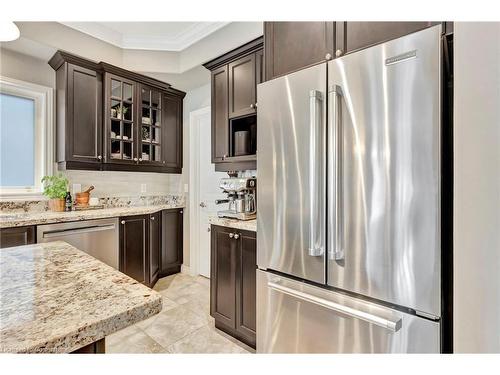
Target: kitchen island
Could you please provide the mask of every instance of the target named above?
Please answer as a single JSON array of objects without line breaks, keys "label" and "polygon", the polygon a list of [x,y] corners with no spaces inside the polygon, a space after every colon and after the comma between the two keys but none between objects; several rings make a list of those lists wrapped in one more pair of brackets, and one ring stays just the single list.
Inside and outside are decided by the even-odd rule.
[{"label": "kitchen island", "polygon": [[103,352],[103,340],[108,335],[145,319],[160,312],[162,307],[161,295],[89,255],[62,241],[41,244],[13,247],[0,250],[0,352],[11,353],[68,353],[77,351],[86,352]]}]

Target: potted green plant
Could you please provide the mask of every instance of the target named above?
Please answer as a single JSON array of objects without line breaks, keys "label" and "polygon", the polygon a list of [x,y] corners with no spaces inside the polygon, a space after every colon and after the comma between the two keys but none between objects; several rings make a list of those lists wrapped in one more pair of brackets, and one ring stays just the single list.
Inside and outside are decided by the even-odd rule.
[{"label": "potted green plant", "polygon": [[49,198],[49,209],[53,211],[60,212],[64,211],[65,207],[65,198],[69,181],[66,177],[61,174],[57,175],[51,176],[44,176],[41,181],[44,187],[43,194]]}]

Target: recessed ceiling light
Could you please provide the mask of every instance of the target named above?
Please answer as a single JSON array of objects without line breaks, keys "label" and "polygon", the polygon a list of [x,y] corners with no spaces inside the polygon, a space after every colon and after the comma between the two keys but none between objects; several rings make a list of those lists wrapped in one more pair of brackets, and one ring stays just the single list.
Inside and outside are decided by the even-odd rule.
[{"label": "recessed ceiling light", "polygon": [[11,41],[15,40],[20,37],[20,32],[18,28],[15,24],[14,22],[8,21],[0,21],[0,41],[3,42]]}]

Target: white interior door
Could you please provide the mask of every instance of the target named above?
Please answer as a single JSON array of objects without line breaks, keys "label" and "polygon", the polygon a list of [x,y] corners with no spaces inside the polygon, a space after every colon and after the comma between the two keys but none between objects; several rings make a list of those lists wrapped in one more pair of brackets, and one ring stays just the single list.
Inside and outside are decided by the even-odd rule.
[{"label": "white interior door", "polygon": [[210,112],[199,115],[198,123],[198,169],[199,197],[197,206],[199,222],[198,234],[199,274],[206,277],[210,277],[210,225],[208,220],[211,215],[215,216],[217,211],[227,209],[227,204],[215,205],[215,199],[226,198],[218,186],[221,178],[227,177],[226,172],[216,172],[214,164],[211,163],[211,119]]}]

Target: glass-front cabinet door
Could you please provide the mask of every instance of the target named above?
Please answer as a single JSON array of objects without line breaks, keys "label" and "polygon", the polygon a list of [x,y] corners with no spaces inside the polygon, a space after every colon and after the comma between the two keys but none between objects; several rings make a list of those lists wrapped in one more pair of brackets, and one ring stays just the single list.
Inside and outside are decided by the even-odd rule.
[{"label": "glass-front cabinet door", "polygon": [[165,164],[163,153],[163,147],[162,134],[163,130],[162,107],[162,101],[161,92],[141,84],[140,95],[141,100],[140,107],[140,119],[139,150],[138,154],[139,160],[139,164],[160,165]]},{"label": "glass-front cabinet door", "polygon": [[127,79],[108,73],[106,73],[105,96],[106,100],[105,105],[106,137],[106,162],[120,164],[138,164],[137,149],[137,117],[136,112],[136,83]]}]

